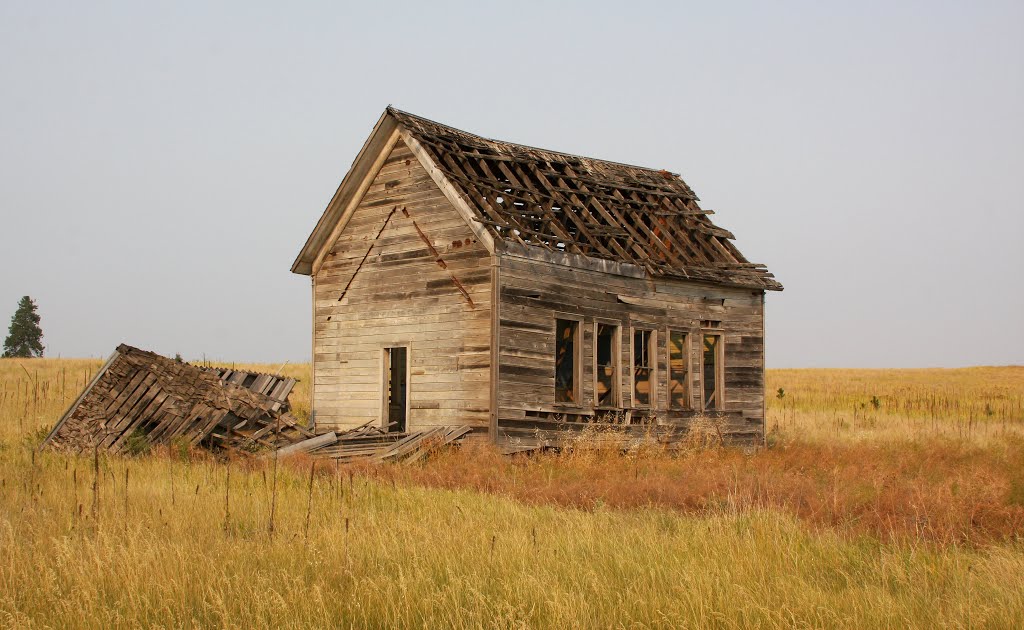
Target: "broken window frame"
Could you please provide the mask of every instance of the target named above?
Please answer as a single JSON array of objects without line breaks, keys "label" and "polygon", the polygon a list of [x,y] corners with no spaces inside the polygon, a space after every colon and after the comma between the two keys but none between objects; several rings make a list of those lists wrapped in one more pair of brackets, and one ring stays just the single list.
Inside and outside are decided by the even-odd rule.
[{"label": "broken window frame", "polygon": [[[593,390],[594,398],[593,403],[595,408],[606,409],[615,409],[622,408],[621,400],[622,396],[621,374],[622,370],[622,321],[595,319],[593,333],[594,337],[593,362]],[[599,331],[602,326],[612,327],[613,331],[610,365],[605,366],[599,365]],[[611,399],[605,404],[601,404],[598,399],[599,374],[602,367],[610,367],[613,371],[611,378]]]},{"label": "broken window frame", "polygon": [[[630,335],[630,387],[632,408],[641,409],[655,409],[657,400],[657,381],[658,377],[657,364],[657,326],[637,323],[631,326]],[[647,397],[648,401],[644,403],[638,401],[636,373],[637,369],[649,369],[649,383],[650,389]],[[647,352],[647,359],[650,365],[642,366],[637,366],[636,345],[636,335],[643,332],[649,333]]]},{"label": "broken window frame", "polygon": [[[582,386],[583,376],[582,372],[583,330],[583,318],[575,315],[555,313],[553,326],[555,342],[554,367],[554,401],[556,405],[578,407],[582,406]],[[572,341],[573,345],[571,359],[572,363],[571,368],[572,382],[569,391],[569,400],[560,400],[558,351],[559,347],[559,322],[571,322],[575,327]]]},{"label": "broken window frame", "polygon": [[[719,329],[713,329],[703,328],[701,332],[701,375],[700,379],[701,407],[702,411],[724,411],[725,407],[724,365],[725,361],[725,334]],[[714,349],[714,372],[713,376],[715,387],[714,400],[710,405],[707,390],[707,372],[706,368],[707,342],[707,337],[713,337],[717,339]]]},{"label": "broken window frame", "polygon": [[[669,409],[680,410],[689,410],[693,409],[692,392],[692,338],[691,329],[669,328],[666,331],[666,356],[667,376],[666,395]],[[677,382],[674,377],[672,353],[673,345],[673,335],[683,335],[684,378],[682,382],[683,392],[683,405],[676,404],[673,394],[673,383]]]}]

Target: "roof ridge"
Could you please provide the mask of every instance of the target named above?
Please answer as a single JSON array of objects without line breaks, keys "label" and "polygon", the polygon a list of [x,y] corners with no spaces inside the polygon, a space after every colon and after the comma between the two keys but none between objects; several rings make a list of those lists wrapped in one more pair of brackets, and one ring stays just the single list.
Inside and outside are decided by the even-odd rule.
[{"label": "roof ridge", "polygon": [[583,160],[587,160],[616,166],[636,169],[660,175],[667,173],[678,179],[682,180],[681,174],[667,169],[661,169],[622,162],[561,151],[498,139],[490,138],[443,123],[388,105],[386,109],[389,113],[404,116],[444,128],[453,132],[488,142],[514,146],[529,151],[538,151]]}]

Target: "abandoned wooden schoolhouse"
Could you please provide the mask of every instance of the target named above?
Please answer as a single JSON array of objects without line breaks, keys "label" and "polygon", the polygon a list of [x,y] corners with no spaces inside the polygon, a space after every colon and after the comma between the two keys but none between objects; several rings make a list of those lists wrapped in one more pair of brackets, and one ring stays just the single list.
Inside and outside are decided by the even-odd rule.
[{"label": "abandoned wooden schoolhouse", "polygon": [[442,425],[471,425],[474,433],[507,447],[559,443],[576,432],[594,427],[664,436],[682,436],[695,417],[712,418],[728,441],[757,444],[765,437],[764,292],[783,289],[763,265],[748,262],[682,179],[670,171],[638,167],[483,138],[389,107],[378,121],[294,263],[292,271],[312,278],[313,324],[313,420],[318,430],[352,427],[372,422],[396,432]]}]

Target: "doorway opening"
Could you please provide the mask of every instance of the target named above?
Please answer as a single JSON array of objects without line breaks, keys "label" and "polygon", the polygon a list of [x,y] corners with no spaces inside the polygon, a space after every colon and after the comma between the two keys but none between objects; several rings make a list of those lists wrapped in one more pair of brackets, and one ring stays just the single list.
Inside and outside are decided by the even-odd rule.
[{"label": "doorway opening", "polygon": [[384,383],[383,400],[385,413],[384,424],[385,432],[405,432],[407,428],[408,388],[408,348],[403,347],[384,348]]}]

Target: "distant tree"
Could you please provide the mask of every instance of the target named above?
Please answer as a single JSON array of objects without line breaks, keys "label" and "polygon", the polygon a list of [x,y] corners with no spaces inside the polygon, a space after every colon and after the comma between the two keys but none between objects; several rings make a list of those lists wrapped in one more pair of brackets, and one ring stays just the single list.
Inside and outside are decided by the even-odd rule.
[{"label": "distant tree", "polygon": [[3,357],[18,357],[23,358],[42,357],[44,349],[42,342],[43,333],[39,325],[40,317],[36,311],[36,304],[29,296],[25,296],[20,299],[16,312],[12,317],[8,335],[4,343]]}]

